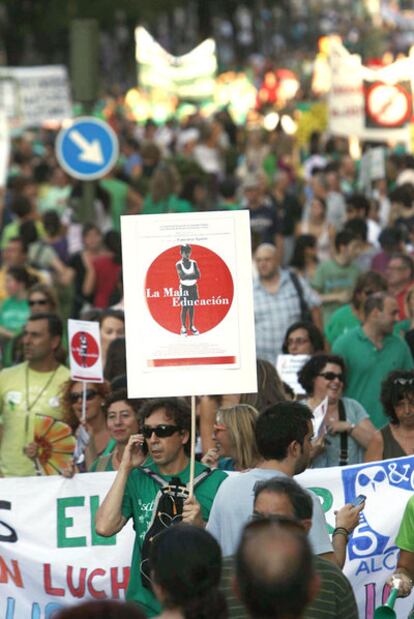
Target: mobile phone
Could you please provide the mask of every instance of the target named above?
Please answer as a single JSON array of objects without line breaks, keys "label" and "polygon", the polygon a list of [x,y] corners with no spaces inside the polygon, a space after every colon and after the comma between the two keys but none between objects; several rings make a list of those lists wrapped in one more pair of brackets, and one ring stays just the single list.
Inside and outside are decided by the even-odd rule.
[{"label": "mobile phone", "polygon": [[361,494],[356,497],[356,498],[352,503],[353,506],[357,507],[361,505],[366,499],[367,497],[364,495]]}]

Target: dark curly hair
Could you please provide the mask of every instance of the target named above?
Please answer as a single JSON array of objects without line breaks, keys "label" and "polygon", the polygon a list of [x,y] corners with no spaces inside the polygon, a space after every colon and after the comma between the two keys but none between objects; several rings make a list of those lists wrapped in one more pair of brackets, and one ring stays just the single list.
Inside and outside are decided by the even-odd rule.
[{"label": "dark curly hair", "polygon": [[314,387],[314,380],[328,363],[335,364],[341,367],[343,378],[343,385],[346,386],[346,368],[345,363],[342,357],[335,355],[321,353],[313,356],[307,361],[298,373],[298,381],[304,389],[307,395],[312,395]]},{"label": "dark curly hair", "polygon": [[313,353],[324,351],[325,347],[324,337],[320,330],[312,323],[308,321],[299,321],[294,323],[290,326],[286,332],[282,348],[282,352],[286,354],[288,353],[288,339],[291,333],[299,329],[304,329],[307,333],[313,349]]},{"label": "dark curly hair", "polygon": [[414,371],[395,370],[397,371],[390,372],[382,383],[381,388],[380,399],[383,406],[385,414],[390,418],[390,424],[399,425],[399,421],[395,412],[395,406],[407,395],[414,395]]}]

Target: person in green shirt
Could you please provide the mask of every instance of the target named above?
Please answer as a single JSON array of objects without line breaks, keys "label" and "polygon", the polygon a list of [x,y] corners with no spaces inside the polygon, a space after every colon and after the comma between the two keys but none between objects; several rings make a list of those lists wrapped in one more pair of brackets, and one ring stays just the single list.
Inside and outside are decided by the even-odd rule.
[{"label": "person in green shirt", "polygon": [[[88,472],[113,471],[118,470],[126,446],[131,435],[140,433],[141,419],[139,410],[142,401],[128,398],[126,389],[119,389],[109,395],[105,400],[103,407],[106,421],[106,425],[112,439],[115,443],[111,451],[107,450],[94,461]],[[146,458],[146,454],[142,453],[142,464]]]},{"label": "person in green shirt", "polygon": [[328,322],[333,312],[343,304],[349,301],[354,287],[359,274],[359,268],[352,263],[356,255],[358,242],[353,234],[347,231],[341,231],[336,234],[335,241],[335,255],[333,259],[324,261],[319,264],[311,283],[312,287],[319,293],[322,301],[322,311],[324,325]]},{"label": "person in green shirt", "polygon": [[[414,537],[413,533],[414,529],[414,497],[411,497],[407,503],[395,543],[400,550],[396,569],[387,582],[391,587],[395,586],[394,579],[399,578],[399,597],[404,597],[409,596],[413,588],[414,570]],[[414,608],[409,616],[412,617]]]},{"label": "person in green shirt", "polygon": [[[166,528],[169,523],[182,521],[197,526],[203,527],[208,518],[215,495],[226,474],[218,470],[212,471],[200,463],[195,462],[195,481],[202,474],[203,480],[194,484],[194,495],[190,496],[188,489],[190,474],[189,445],[191,422],[191,413],[189,407],[183,400],[170,398],[147,401],[141,410],[143,425],[142,434],[135,434],[131,436],[124,450],[117,474],[111,487],[96,515],[96,533],[105,536],[110,536],[121,530],[128,520],[132,518],[136,535],[132,557],[131,573],[126,598],[139,604],[150,618],[160,613],[160,606],[152,592],[146,585],[145,576],[145,566],[142,557],[144,543],[148,529],[152,527],[153,516],[157,515],[156,521]],[[160,490],[160,483],[168,482],[168,489],[164,489],[174,506],[178,508],[175,516],[162,513],[158,519],[158,494]],[[152,460],[145,468],[141,466],[144,440],[148,453]],[[181,509],[176,501],[178,493],[185,498]]]},{"label": "person in green shirt", "polygon": [[139,193],[132,188],[128,183],[115,177],[112,170],[105,178],[100,180],[99,183],[110,195],[111,199],[110,206],[112,221],[114,230],[120,232],[120,216],[128,214],[136,214],[140,212],[142,205],[142,199]]},{"label": "person in green shirt", "polygon": [[22,329],[26,323],[30,313],[30,307],[27,299],[28,289],[32,282],[31,276],[24,267],[9,267],[6,272],[5,287],[8,296],[0,306],[0,336],[4,342],[2,349],[2,362],[4,367],[9,367],[12,363],[12,355],[13,339]]},{"label": "person in green shirt", "polygon": [[355,399],[365,408],[377,429],[387,424],[388,420],[384,412],[380,399],[381,383],[391,371],[398,369],[409,370],[414,367],[413,359],[406,343],[392,332],[398,319],[399,309],[396,299],[384,292],[379,292],[369,296],[364,305],[364,321],[363,326],[354,328],[337,339],[333,345],[332,352],[343,357],[347,368],[347,386],[345,392],[345,396]]},{"label": "person in green shirt", "polygon": [[363,318],[363,306],[368,296],[373,293],[387,290],[387,283],[385,279],[381,274],[374,271],[368,271],[360,274],[356,282],[352,295],[351,302],[335,310],[326,324],[324,329],[326,338],[332,346],[339,337],[348,331],[356,327],[361,325]]},{"label": "person in green shirt", "polygon": [[179,198],[178,194],[180,187],[180,178],[175,166],[164,163],[158,165],[152,176],[150,184],[150,190],[144,201],[143,210],[143,214],[159,214],[168,213],[189,212],[193,211],[192,205],[188,202]]}]

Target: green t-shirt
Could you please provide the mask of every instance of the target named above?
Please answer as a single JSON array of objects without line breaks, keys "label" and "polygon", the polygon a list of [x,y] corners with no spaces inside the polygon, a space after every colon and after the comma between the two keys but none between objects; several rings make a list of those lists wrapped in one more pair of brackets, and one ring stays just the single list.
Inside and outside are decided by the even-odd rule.
[{"label": "green t-shirt", "polygon": [[[17,335],[26,323],[30,314],[30,310],[28,302],[26,299],[17,299],[13,297],[8,297],[3,303],[0,308],[0,326],[1,326]],[[3,356],[2,360],[4,368],[10,366],[12,362],[12,354],[13,340],[9,338],[3,347]]]},{"label": "green t-shirt", "polygon": [[[23,448],[34,439],[34,431],[36,415],[45,415],[58,419],[62,419],[63,413],[59,405],[59,393],[62,385],[70,376],[69,370],[61,364],[55,372],[38,372],[28,368],[28,364],[25,362],[16,366],[0,371],[0,423],[3,429],[3,433],[0,445],[0,472],[5,476],[32,476],[36,474],[33,461],[23,453]],[[30,410],[26,410],[28,401]]]},{"label": "green t-shirt", "polygon": [[128,183],[115,178],[108,178],[100,180],[100,185],[110,194],[111,200],[111,213],[114,230],[120,232],[120,217],[127,212],[127,202],[129,187]]},{"label": "green t-shirt", "polygon": [[396,540],[396,545],[401,549],[410,552],[414,552],[414,496],[409,499],[409,500],[406,506],[399,530]]},{"label": "green t-shirt", "polygon": [[336,339],[345,333],[361,324],[360,321],[354,313],[350,304],[348,304],[335,310],[330,317],[328,322],[325,325],[325,336],[332,346]]},{"label": "green t-shirt", "polygon": [[[338,292],[347,291],[351,294],[360,272],[357,266],[353,264],[347,265],[340,265],[334,260],[328,260],[323,262],[319,265],[311,282],[313,288],[322,294],[329,294]],[[329,321],[330,317],[341,305],[339,302],[323,302],[322,308],[323,320],[325,324]]]},{"label": "green t-shirt", "polygon": [[154,203],[150,194],[148,194],[144,201],[143,210],[143,214],[158,214],[169,213],[188,212],[192,212],[193,210],[192,206],[188,201],[180,199],[174,194],[170,195],[165,201]]},{"label": "green t-shirt", "polygon": [[[141,550],[145,535],[150,523],[154,506],[154,500],[159,489],[159,485],[138,467],[131,471],[128,478],[122,504],[122,515],[128,519],[132,517],[136,535],[133,550],[130,577],[126,599],[138,603],[149,618],[160,614],[161,607],[151,591],[142,585],[140,569],[141,557]],[[207,522],[216,492],[226,475],[223,471],[215,470],[195,488],[195,497],[200,504],[203,518]],[[173,477],[179,477],[182,482],[188,484],[190,475],[189,462],[184,470],[172,476],[161,476],[169,482]],[[195,478],[208,467],[196,461],[195,468]],[[148,466],[153,471],[159,474],[158,468],[152,461]]]},{"label": "green t-shirt", "polygon": [[347,384],[345,395],[356,400],[365,408],[372,422],[378,429],[389,422],[383,410],[380,398],[381,383],[391,371],[398,369],[409,370],[414,367],[412,356],[406,343],[400,338],[394,335],[385,336],[382,349],[377,349],[374,344],[365,334],[362,327],[357,327],[343,335],[336,340],[332,348],[332,352],[343,357],[347,368]]}]

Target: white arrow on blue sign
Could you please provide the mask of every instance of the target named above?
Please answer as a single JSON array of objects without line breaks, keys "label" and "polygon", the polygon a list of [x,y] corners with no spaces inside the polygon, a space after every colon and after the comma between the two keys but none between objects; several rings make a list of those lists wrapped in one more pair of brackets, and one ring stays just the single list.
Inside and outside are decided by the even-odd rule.
[{"label": "white arrow on blue sign", "polygon": [[58,160],[63,169],[72,177],[82,180],[94,180],[102,177],[113,167],[117,160],[119,152],[118,140],[116,134],[108,124],[101,120],[94,117],[85,116],[76,118],[69,127],[62,129],[57,136],[55,151]]}]

